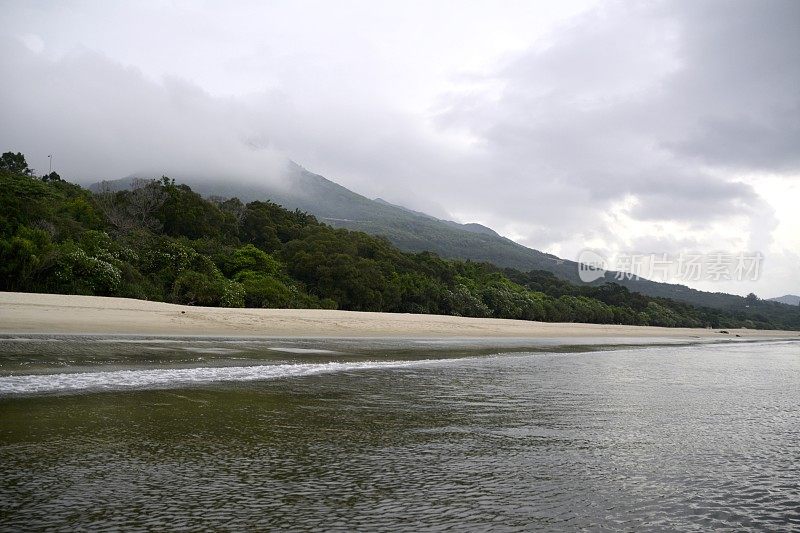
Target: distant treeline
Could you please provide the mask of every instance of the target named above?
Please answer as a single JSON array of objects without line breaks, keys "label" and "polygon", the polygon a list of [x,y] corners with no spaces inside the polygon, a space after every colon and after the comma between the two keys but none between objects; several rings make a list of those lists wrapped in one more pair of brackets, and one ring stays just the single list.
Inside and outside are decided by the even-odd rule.
[{"label": "distant treeline", "polygon": [[173,180],[141,181],[132,190],[92,192],[61,180],[57,173],[35,178],[21,154],[5,153],[0,160],[0,286],[1,290],[115,296],[206,306],[346,309],[350,310],[442,314],[531,320],[686,327],[800,329],[800,310],[752,298],[750,307],[729,311],[696,307],[667,299],[647,297],[612,283],[597,287],[573,285],[543,271],[522,272],[482,263],[445,260],[431,253],[403,253],[383,238],[331,227],[300,211],[289,211],[267,200],[243,204],[239,199],[205,198]]}]

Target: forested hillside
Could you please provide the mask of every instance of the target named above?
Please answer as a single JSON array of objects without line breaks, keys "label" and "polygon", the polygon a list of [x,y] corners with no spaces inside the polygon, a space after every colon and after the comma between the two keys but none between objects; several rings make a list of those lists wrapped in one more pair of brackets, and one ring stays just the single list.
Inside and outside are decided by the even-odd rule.
[{"label": "forested hillside", "polygon": [[[270,200],[291,210],[298,209],[314,215],[318,220],[332,226],[386,237],[401,250],[413,252],[430,251],[444,258],[489,262],[502,266],[525,270],[535,269],[554,270],[559,276],[577,279],[577,265],[572,262],[565,263],[555,256],[527,248],[497,234],[490,229],[476,224],[460,224],[394,205],[382,200],[371,200],[319,175],[310,172],[291,162],[284,176],[267,178],[257,184],[249,180],[223,179],[195,179],[189,176],[180,180],[205,197],[236,197],[245,202]],[[102,186],[111,190],[125,190],[142,177],[130,177],[92,185],[89,190],[98,190]]]},{"label": "forested hillside", "polygon": [[[578,275],[578,264],[519,244],[480,224],[461,224],[441,219],[389,203],[381,199],[372,200],[354,192],[322,176],[311,172],[291,162],[283,176],[269,176],[260,182],[231,178],[203,179],[187,176],[180,179],[205,197],[237,197],[245,201],[270,200],[292,210],[299,209],[314,215],[321,221],[334,227],[348,229],[385,237],[402,251],[415,252],[430,251],[444,258],[485,262],[521,271],[544,270],[577,285],[584,285]],[[698,306],[715,308],[734,312],[749,309],[750,302],[738,295],[700,291],[684,285],[659,282],[637,277],[620,276],[610,270],[604,277],[589,284],[596,286],[611,282],[624,286],[632,291],[655,297],[672,299]],[[140,178],[131,177],[102,183],[109,190],[125,190]],[[91,185],[90,190],[99,190],[100,183]]]},{"label": "forested hillside", "polygon": [[577,286],[540,271],[523,272],[482,263],[442,259],[434,254],[402,252],[385,239],[359,232],[333,228],[298,210],[291,212],[271,202],[255,201],[245,204],[236,198],[208,201],[185,185],[166,178],[138,183],[130,190],[92,192],[61,180],[57,173],[35,178],[20,154],[5,153],[0,161],[0,290],[119,296],[205,306],[314,308],[444,314],[479,317],[670,326],[728,328],[738,327],[800,329],[799,311],[777,303],[757,301],[751,307],[731,313],[633,293],[618,285]]}]

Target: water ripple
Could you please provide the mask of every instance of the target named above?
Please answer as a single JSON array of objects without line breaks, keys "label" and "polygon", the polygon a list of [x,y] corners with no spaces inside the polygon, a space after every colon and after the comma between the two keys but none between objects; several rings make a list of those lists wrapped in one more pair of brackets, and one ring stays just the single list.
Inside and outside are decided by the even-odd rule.
[{"label": "water ripple", "polygon": [[517,531],[543,530],[660,531],[668,530],[787,531],[800,529],[800,351],[797,344],[645,349],[575,354],[545,354],[414,362],[350,362],[268,365],[64,374],[58,380],[97,384],[98,380],[116,390],[81,394],[12,394],[0,399],[0,530],[234,530],[419,531],[442,530]]}]

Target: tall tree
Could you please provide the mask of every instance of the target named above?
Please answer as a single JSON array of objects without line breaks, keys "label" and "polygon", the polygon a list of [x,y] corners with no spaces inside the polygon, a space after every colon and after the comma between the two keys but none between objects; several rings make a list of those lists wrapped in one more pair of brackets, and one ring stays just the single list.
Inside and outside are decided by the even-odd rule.
[{"label": "tall tree", "polygon": [[4,152],[0,158],[0,170],[5,170],[19,174],[30,175],[34,172],[29,168],[24,155],[22,153]]}]

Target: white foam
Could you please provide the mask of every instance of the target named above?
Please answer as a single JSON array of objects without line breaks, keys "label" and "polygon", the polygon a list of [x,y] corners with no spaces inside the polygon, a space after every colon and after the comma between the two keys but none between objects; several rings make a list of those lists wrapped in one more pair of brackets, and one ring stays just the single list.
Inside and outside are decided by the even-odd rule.
[{"label": "white foam", "polygon": [[339,353],[334,351],[325,349],[309,348],[287,347],[268,347],[269,350],[289,353],[302,354],[334,354]]},{"label": "white foam", "polygon": [[241,350],[234,349],[230,348],[211,348],[189,347],[183,347],[182,349],[186,351],[197,353],[206,354],[215,354],[220,355],[236,353],[240,352]]},{"label": "white foam", "polygon": [[7,395],[133,389],[166,388],[205,384],[217,382],[241,382],[265,380],[356,370],[387,369],[426,365],[450,361],[453,359],[377,362],[344,362],[284,364],[251,366],[129,370],[97,372],[20,375],[0,377],[0,395]]},{"label": "white foam", "polygon": [[58,339],[46,337],[40,338],[15,337],[8,337],[6,338],[0,338],[0,342],[62,342],[64,339]]}]

